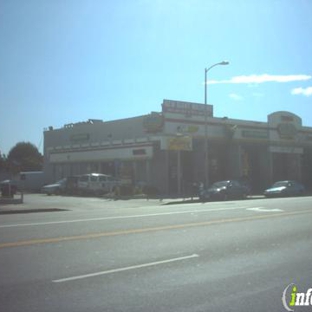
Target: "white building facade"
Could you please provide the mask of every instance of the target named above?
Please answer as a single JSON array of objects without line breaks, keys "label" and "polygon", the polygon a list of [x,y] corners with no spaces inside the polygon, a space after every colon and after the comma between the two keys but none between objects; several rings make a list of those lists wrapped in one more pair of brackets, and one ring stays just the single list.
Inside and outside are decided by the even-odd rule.
[{"label": "white building facade", "polygon": [[[163,100],[161,112],[154,112],[148,115],[113,121],[89,120],[85,122],[69,124],[59,129],[50,128],[44,131],[44,170],[47,182],[52,182],[64,177],[94,172],[104,173],[128,180],[135,184],[141,182],[158,188],[160,193],[169,194],[186,193],[194,182],[204,182],[206,176],[204,171],[206,150],[205,139],[208,143],[208,174],[209,183],[226,179],[248,179],[254,192],[260,192],[275,180],[294,179],[303,183],[308,187],[312,186],[312,128],[303,126],[300,117],[288,112],[276,112],[269,115],[267,122],[246,121],[227,118],[218,118],[213,116],[213,106],[179,101]],[[207,137],[205,129],[207,121]]]}]

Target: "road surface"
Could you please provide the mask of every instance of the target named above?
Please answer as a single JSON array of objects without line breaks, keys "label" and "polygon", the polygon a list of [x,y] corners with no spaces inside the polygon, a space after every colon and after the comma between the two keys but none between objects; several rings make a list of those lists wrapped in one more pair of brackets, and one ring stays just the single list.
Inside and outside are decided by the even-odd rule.
[{"label": "road surface", "polygon": [[[45,197],[46,201],[56,201],[70,211],[5,215],[0,215],[0,301],[1,311],[52,311],[143,311],[191,311],[286,311],[282,303],[283,290],[293,282],[303,291],[312,288],[312,197],[252,200],[170,205],[149,205],[138,207],[111,202],[104,205],[89,198],[79,200],[79,206],[73,198],[71,207],[70,200],[59,197]],[[311,307],[298,308],[294,311],[311,311]]]}]

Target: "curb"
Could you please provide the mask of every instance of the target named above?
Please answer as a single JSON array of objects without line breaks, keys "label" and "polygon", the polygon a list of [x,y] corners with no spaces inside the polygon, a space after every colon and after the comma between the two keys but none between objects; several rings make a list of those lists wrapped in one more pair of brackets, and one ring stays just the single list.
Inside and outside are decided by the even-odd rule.
[{"label": "curb", "polygon": [[17,204],[21,204],[23,203],[23,199],[21,198],[17,199],[11,198],[0,198],[0,205],[8,205],[12,204],[16,205]]},{"label": "curb", "polygon": [[53,212],[70,211],[69,209],[51,208],[37,208],[35,209],[27,209],[21,210],[23,209],[12,210],[8,210],[0,211],[0,215],[15,214],[32,213],[36,213]]}]

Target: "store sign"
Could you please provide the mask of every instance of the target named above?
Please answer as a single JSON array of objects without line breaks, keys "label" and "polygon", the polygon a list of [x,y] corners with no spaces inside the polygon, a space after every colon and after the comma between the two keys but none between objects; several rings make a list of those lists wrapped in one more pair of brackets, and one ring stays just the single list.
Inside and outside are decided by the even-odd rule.
[{"label": "store sign", "polygon": [[192,134],[197,133],[199,130],[199,126],[193,125],[182,125],[177,127],[177,131],[180,133],[184,133],[187,134],[185,133]]},{"label": "store sign", "polygon": [[285,140],[293,140],[298,136],[298,132],[302,129],[302,121],[300,117],[292,113],[288,112],[276,112],[269,115],[268,118],[269,127],[273,129],[275,128],[280,139]]},{"label": "store sign", "polygon": [[197,126],[188,126],[186,130],[188,133],[195,133],[199,131],[199,127]]},{"label": "store sign", "polygon": [[294,122],[294,117],[291,115],[282,115],[281,118],[282,121],[285,122]]},{"label": "store sign", "polygon": [[207,116],[212,117],[213,115],[213,106],[211,105],[199,104],[200,103],[185,102],[168,100],[164,100],[162,106],[162,112],[165,113],[172,113],[179,114],[183,115],[187,117],[196,116],[205,116],[206,112]]},{"label": "store sign", "polygon": [[303,154],[303,148],[298,147],[294,147],[278,146],[270,146],[269,149],[270,152],[273,153],[279,153],[296,154]]},{"label": "store sign", "polygon": [[71,141],[75,143],[85,142],[89,140],[90,138],[90,134],[86,133],[81,133],[83,134],[77,134],[73,135],[70,137],[70,141]]},{"label": "store sign", "polygon": [[134,149],[132,152],[133,155],[136,156],[145,156],[146,154],[146,149],[142,148],[140,149]]},{"label": "store sign", "polygon": [[268,139],[269,136],[267,131],[253,130],[242,130],[242,137],[246,138],[261,139]]},{"label": "store sign", "polygon": [[185,151],[192,151],[192,138],[190,137],[172,137],[167,139],[167,148],[168,150]]},{"label": "store sign", "polygon": [[146,132],[153,133],[161,131],[163,127],[163,117],[161,114],[157,113],[151,113],[150,115],[146,116],[143,122],[143,126]]},{"label": "store sign", "polygon": [[294,124],[292,123],[280,123],[278,127],[278,131],[281,138],[286,139],[293,139],[296,135],[298,131]]}]

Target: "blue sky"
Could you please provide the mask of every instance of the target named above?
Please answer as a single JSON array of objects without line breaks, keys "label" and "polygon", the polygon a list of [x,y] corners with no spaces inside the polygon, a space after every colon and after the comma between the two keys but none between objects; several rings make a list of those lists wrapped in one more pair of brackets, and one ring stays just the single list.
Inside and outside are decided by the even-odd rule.
[{"label": "blue sky", "polygon": [[227,66],[217,66],[208,71],[208,103],[214,104],[214,116],[251,120],[266,121],[269,113],[281,110],[290,111],[302,117],[304,126],[312,126],[312,1],[306,0],[79,0],[0,0],[0,151],[6,154],[19,141],[31,141],[42,153],[43,129],[52,126],[57,129],[67,123],[96,119],[111,120],[147,114],[153,111],[160,111],[163,99],[168,99],[204,103],[204,68],[226,59],[231,63]]}]

